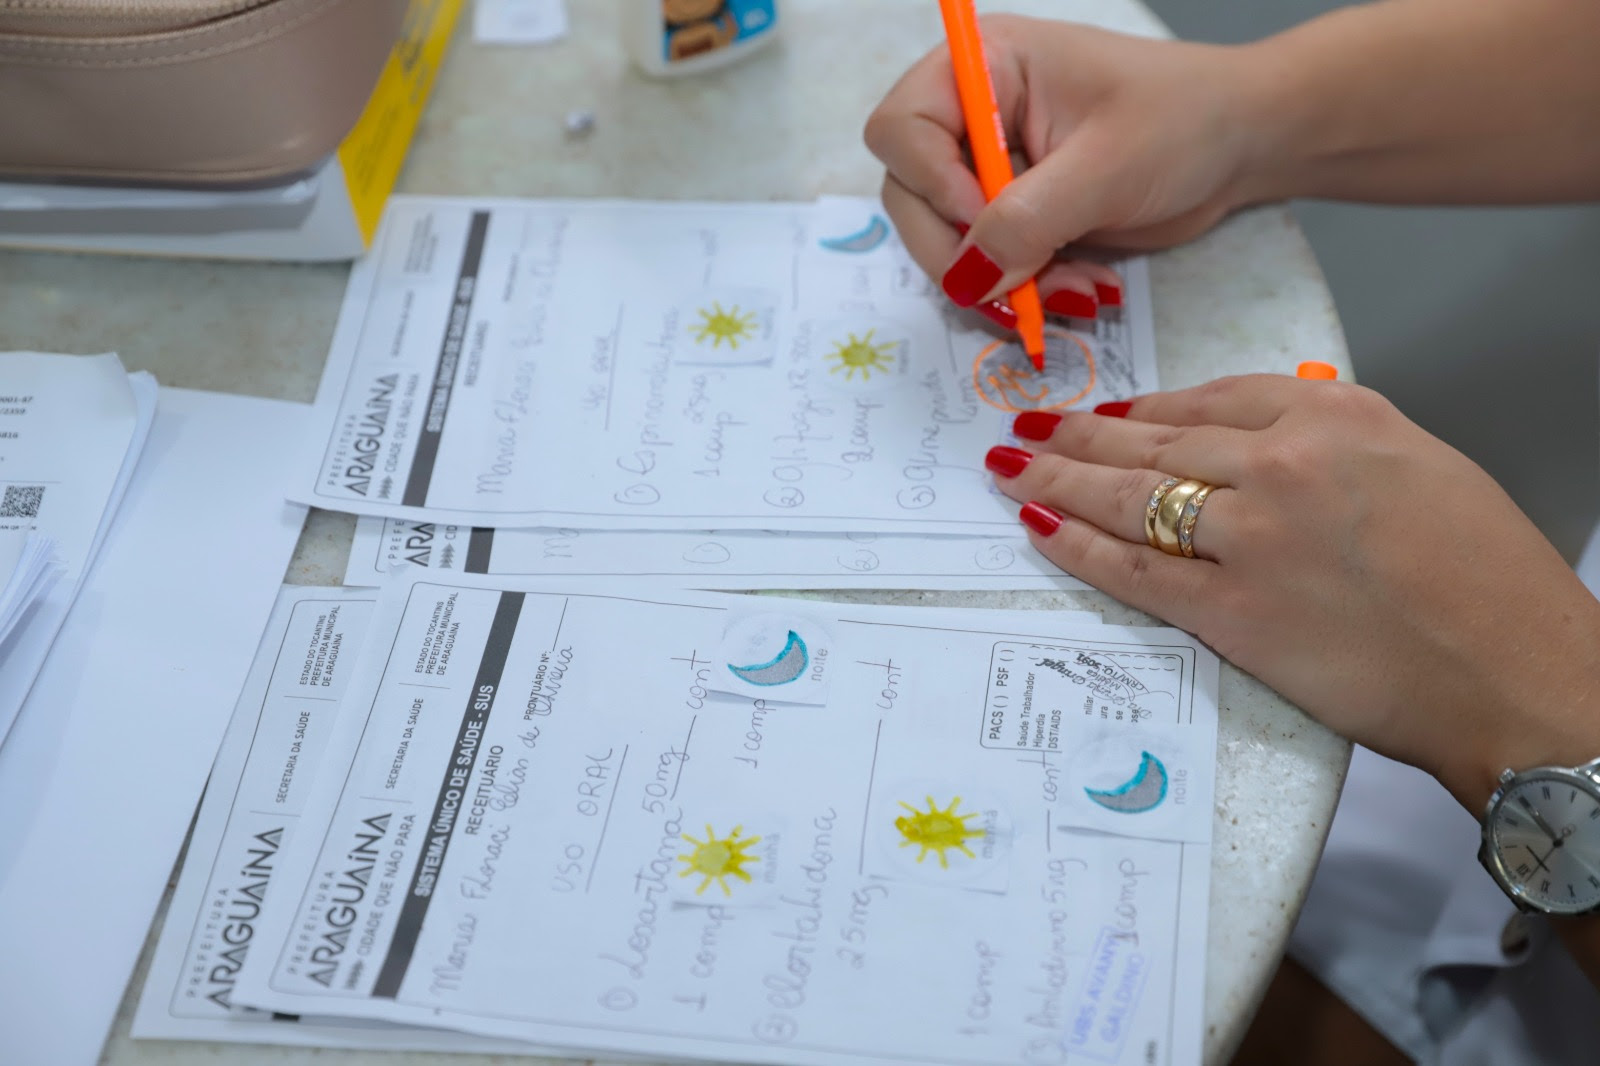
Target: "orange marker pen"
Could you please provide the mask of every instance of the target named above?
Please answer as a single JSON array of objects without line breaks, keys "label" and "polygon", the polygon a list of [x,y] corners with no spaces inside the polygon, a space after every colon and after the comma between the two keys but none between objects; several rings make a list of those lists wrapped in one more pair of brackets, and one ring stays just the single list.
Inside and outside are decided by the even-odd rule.
[{"label": "orange marker pen", "polygon": [[1330,364],[1318,361],[1305,361],[1298,365],[1296,372],[1298,378],[1309,380],[1337,380],[1338,376],[1336,368]]},{"label": "orange marker pen", "polygon": [[[984,52],[974,0],[939,0],[951,55],[960,103],[979,182],[987,201],[993,201],[1014,177],[1002,123]],[[1017,315],[1017,332],[1036,370],[1044,369],[1044,314],[1036,283],[1030,278],[1010,294],[1010,302]]]}]

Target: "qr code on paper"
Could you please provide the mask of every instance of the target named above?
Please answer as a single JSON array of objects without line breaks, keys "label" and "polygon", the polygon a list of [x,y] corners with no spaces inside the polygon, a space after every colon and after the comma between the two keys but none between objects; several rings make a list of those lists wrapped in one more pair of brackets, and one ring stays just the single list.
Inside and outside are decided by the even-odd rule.
[{"label": "qr code on paper", "polygon": [[45,486],[6,486],[0,502],[0,518],[33,518],[37,517],[45,490]]}]

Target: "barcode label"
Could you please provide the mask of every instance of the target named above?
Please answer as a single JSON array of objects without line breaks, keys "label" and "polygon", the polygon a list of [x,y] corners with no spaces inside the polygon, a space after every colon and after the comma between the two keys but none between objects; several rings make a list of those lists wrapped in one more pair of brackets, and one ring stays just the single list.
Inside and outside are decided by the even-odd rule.
[{"label": "barcode label", "polygon": [[37,517],[45,490],[45,486],[6,486],[0,502],[0,518],[33,518]]}]

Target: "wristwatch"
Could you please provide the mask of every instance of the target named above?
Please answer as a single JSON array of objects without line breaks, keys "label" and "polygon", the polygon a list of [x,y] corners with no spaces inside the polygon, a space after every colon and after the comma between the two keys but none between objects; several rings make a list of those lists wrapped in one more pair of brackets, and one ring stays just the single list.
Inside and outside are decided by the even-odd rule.
[{"label": "wristwatch", "polygon": [[1576,916],[1600,911],[1600,763],[1600,759],[1573,768],[1539,767],[1517,772],[1506,768],[1484,811],[1479,859],[1492,877],[1522,911],[1561,916]]}]

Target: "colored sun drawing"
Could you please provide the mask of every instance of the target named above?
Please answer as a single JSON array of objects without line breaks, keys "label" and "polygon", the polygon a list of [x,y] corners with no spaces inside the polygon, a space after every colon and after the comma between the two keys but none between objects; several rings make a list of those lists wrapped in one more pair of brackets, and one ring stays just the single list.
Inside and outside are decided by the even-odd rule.
[{"label": "colored sun drawing", "polygon": [[709,309],[701,308],[698,313],[701,319],[690,327],[699,343],[710,340],[714,349],[726,340],[731,349],[737,349],[741,341],[748,340],[754,336],[757,316],[752,312],[742,314],[738,305],[725,310],[720,302],[713,302]]},{"label": "colored sun drawing", "polygon": [[692,852],[677,856],[687,867],[678,875],[685,878],[699,873],[703,879],[695,890],[698,896],[715,880],[725,896],[732,894],[726,878],[735,877],[749,884],[754,878],[743,868],[747,864],[761,861],[758,856],[748,854],[748,850],[760,841],[760,837],[740,838],[743,826],[735,826],[726,838],[718,839],[711,825],[706,824],[706,840],[701,841],[683,833],[683,839],[695,846]]},{"label": "colored sun drawing", "polygon": [[850,332],[848,340],[835,343],[833,349],[825,358],[834,364],[829,368],[832,373],[842,372],[848,381],[859,371],[863,380],[870,379],[874,371],[884,373],[893,367],[893,352],[896,345],[892,342],[873,344],[872,339],[876,329],[866,331],[864,337]]},{"label": "colored sun drawing", "polygon": [[941,868],[949,868],[948,853],[956,849],[971,858],[977,857],[966,845],[966,841],[984,836],[984,830],[966,825],[966,819],[977,817],[976,813],[957,814],[960,796],[954,797],[946,808],[940,809],[931,795],[925,798],[929,808],[924,811],[903,802],[899,804],[911,813],[896,818],[895,825],[902,837],[901,847],[920,846],[916,861],[920,863],[930,851],[938,853]]}]

